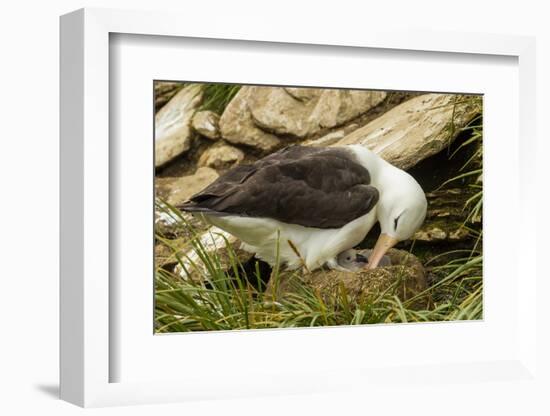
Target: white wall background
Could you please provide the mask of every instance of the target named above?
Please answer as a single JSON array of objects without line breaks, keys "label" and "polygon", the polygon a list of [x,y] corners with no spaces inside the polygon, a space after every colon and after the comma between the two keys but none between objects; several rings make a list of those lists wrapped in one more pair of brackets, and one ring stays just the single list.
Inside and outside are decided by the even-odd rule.
[{"label": "white wall background", "polygon": [[[83,410],[57,400],[58,350],[58,166],[58,16],[83,6],[186,11],[185,2],[164,0],[90,0],[86,2],[63,0],[20,0],[3,3],[0,15],[0,121],[0,181],[2,196],[0,207],[0,281],[2,285],[0,300],[2,331],[0,343],[0,413],[7,415],[30,414],[77,414]],[[327,31],[336,31],[340,25],[368,25],[370,21],[386,21],[406,27],[424,27],[442,30],[537,35],[538,63],[538,114],[540,175],[548,164],[545,160],[549,153],[548,136],[545,129],[550,112],[547,96],[550,91],[550,32],[545,1],[498,1],[460,0],[449,2],[438,0],[355,2],[345,0],[333,1],[209,1],[201,0],[202,15],[189,17],[207,19],[210,13],[220,13],[235,21],[252,17],[280,21],[282,31],[288,24],[300,24],[306,32],[309,20],[327,21]],[[91,410],[100,415],[147,414],[154,412],[169,414],[292,414],[399,413],[416,409],[420,414],[548,414],[550,403],[539,409],[524,396],[503,393],[501,402],[489,403],[471,391],[467,397],[460,397],[462,386],[456,386],[456,400],[444,402],[436,388],[418,396],[418,403],[403,403],[389,391],[385,397],[350,397],[343,394],[201,403]],[[550,175],[546,173],[539,183],[541,191],[539,240],[543,244],[549,229],[546,215]],[[548,334],[544,334],[548,348]]]}]

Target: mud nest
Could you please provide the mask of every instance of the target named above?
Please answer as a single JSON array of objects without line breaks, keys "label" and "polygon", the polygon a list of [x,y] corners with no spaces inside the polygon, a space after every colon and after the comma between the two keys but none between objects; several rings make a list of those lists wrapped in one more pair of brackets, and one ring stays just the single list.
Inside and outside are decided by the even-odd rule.
[{"label": "mud nest", "polygon": [[[266,293],[273,293],[278,300],[292,293],[298,294],[304,285],[310,288],[317,294],[321,296],[325,302],[330,303],[346,294],[350,302],[362,303],[371,302],[386,294],[396,295],[402,302],[417,296],[427,288],[426,272],[418,258],[406,251],[395,249],[390,249],[387,254],[390,258],[392,266],[380,267],[372,270],[366,269],[354,272],[350,271],[328,270],[323,269],[314,271],[310,273],[284,272],[280,274],[278,279],[274,278],[270,279],[266,289]],[[430,301],[429,296],[424,294],[413,301],[408,307],[415,309],[421,309],[427,307]]]}]

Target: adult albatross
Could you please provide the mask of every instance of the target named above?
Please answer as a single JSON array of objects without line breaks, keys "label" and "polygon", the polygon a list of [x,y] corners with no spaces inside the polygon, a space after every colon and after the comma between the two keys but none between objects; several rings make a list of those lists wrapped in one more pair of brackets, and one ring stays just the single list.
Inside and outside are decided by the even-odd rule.
[{"label": "adult albatross", "polygon": [[360,243],[377,220],[381,227],[381,233],[366,267],[375,269],[386,252],[398,242],[410,238],[424,221],[427,205],[424,192],[412,176],[388,163],[371,151],[359,145],[336,147],[320,147],[290,146],[248,165],[240,165],[230,170],[178,208],[185,211],[201,214],[206,221],[232,234],[242,241],[242,247],[273,266],[278,261],[291,270],[304,266],[311,271],[324,265],[338,269],[337,255]]}]

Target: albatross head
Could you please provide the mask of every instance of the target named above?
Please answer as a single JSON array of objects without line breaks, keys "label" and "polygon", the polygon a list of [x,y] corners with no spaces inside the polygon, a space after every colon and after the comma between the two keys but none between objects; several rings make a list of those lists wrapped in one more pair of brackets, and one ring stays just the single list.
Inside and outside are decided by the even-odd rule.
[{"label": "albatross head", "polygon": [[411,175],[390,165],[381,176],[379,186],[381,196],[377,209],[377,215],[380,225],[381,233],[376,243],[368,265],[371,269],[376,267],[387,251],[401,241],[411,238],[420,227],[425,219],[427,208],[427,203],[425,194],[420,186]]},{"label": "albatross head", "polygon": [[370,256],[367,268],[376,268],[387,251],[401,241],[411,238],[422,224],[425,218],[427,209],[427,202],[424,192],[416,180],[406,172],[393,166],[371,151],[362,146],[352,145],[351,147],[358,159],[369,171],[373,185],[378,189],[380,196],[377,206],[377,216],[381,229],[381,233]]}]

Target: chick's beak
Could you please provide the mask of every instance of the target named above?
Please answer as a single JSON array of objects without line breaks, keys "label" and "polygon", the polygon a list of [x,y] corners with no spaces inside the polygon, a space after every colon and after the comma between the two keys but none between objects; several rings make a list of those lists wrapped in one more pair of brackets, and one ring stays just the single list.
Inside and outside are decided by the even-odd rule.
[{"label": "chick's beak", "polygon": [[389,249],[396,245],[398,241],[397,239],[386,234],[381,233],[376,243],[368,263],[367,268],[372,269],[376,268],[383,257]]},{"label": "chick's beak", "polygon": [[357,255],[356,253],[356,261],[362,263],[368,263],[368,258],[358,253]]}]

